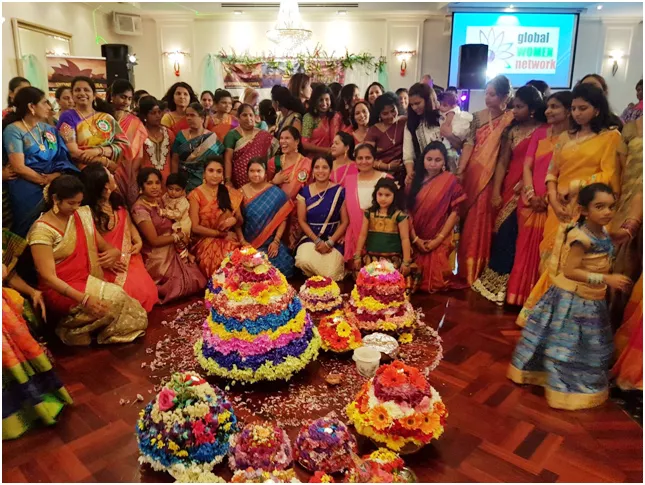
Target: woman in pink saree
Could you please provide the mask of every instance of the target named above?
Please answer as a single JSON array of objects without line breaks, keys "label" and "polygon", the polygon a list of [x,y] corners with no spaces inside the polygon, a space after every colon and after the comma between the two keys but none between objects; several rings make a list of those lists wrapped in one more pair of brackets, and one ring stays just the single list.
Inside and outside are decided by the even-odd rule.
[{"label": "woman in pink saree", "polygon": [[349,219],[349,225],[345,234],[344,249],[344,261],[351,264],[353,259],[363,223],[364,212],[372,206],[372,197],[376,184],[381,178],[388,177],[386,173],[375,170],[374,165],[376,154],[376,148],[369,144],[360,144],[355,150],[357,173],[348,175],[345,180],[345,201]]},{"label": "woman in pink saree", "polygon": [[524,162],[533,132],[545,121],[544,113],[545,109],[544,102],[540,93],[535,87],[529,85],[518,88],[513,101],[514,122],[504,133],[493,181],[493,193],[491,201],[494,209],[498,211],[495,223],[489,263],[477,281],[472,285],[473,289],[489,300],[499,305],[505,304],[509,276],[513,266],[518,232],[518,220],[516,212],[521,191]]},{"label": "woman in pink saree", "polygon": [[173,231],[173,220],[160,216],[159,209],[163,209],[161,174],[156,168],[147,167],[140,170],[137,181],[142,193],[132,209],[132,218],[140,232],[143,240],[142,253],[147,271],[156,284],[161,305],[193,294],[204,289],[207,281],[197,265],[190,258],[185,259],[180,255],[190,242],[184,234]]},{"label": "woman in pink saree", "polygon": [[466,197],[456,177],[446,169],[448,154],[444,145],[438,141],[433,141],[425,147],[419,159],[415,163],[414,175],[408,197],[408,207],[412,218],[411,241],[416,248],[415,261],[422,273],[420,290],[431,293],[453,289],[460,289],[468,286],[464,281],[460,281],[454,276],[450,256],[454,249],[454,229],[458,221],[459,206],[465,201]]},{"label": "woman in pink saree", "polygon": [[356,175],[358,171],[354,158],[355,143],[353,135],[341,131],[335,135],[331,148],[331,154],[333,158],[333,166],[330,178],[331,181],[344,187],[345,182],[348,175]]},{"label": "woman in pink saree", "polygon": [[570,91],[561,91],[550,96],[547,100],[546,117],[548,124],[537,128],[531,138],[524,162],[524,170],[523,174],[524,186],[517,210],[518,224],[518,235],[515,253],[515,259],[509,279],[506,301],[512,305],[523,305],[540,277],[540,246],[544,235],[547,216],[547,200],[546,177],[557,139],[569,127],[569,116],[572,96]]}]

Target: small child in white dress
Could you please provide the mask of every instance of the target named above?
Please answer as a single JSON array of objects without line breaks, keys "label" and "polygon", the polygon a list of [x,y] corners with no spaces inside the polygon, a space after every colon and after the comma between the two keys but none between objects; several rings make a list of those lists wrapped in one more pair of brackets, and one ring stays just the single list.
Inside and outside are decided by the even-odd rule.
[{"label": "small child in white dress", "polygon": [[[446,125],[452,135],[463,141],[468,135],[473,118],[472,114],[466,112],[462,112],[458,104],[458,99],[456,94],[452,92],[444,92],[439,95],[440,107],[440,119],[439,117],[440,126]],[[450,171],[455,173],[457,166],[459,154],[452,146],[449,140],[445,136],[441,138],[448,151],[448,166]]]},{"label": "small child in white dress", "polygon": [[[167,191],[162,197],[164,208],[159,210],[159,214],[163,217],[174,221],[172,225],[173,232],[179,234],[183,233],[189,239],[191,235],[192,224],[189,213],[190,205],[186,196],[185,190],[187,183],[187,179],[183,174],[177,173],[172,173],[167,177],[166,184]],[[187,260],[195,259],[184,245],[178,245],[177,249],[182,259]]]}]

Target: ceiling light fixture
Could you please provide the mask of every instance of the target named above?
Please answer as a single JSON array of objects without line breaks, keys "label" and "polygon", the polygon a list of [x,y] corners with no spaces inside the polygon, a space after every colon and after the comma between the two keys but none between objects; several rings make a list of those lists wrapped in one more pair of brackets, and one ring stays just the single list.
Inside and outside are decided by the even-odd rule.
[{"label": "ceiling light fixture", "polygon": [[244,12],[240,10],[236,10],[232,13],[234,13],[234,15],[242,15],[243,13]]},{"label": "ceiling light fixture", "polygon": [[339,10],[338,9],[337,14],[343,16],[347,15],[347,10]]},{"label": "ceiling light fixture", "polygon": [[297,0],[281,0],[277,20],[272,30],[267,31],[266,35],[268,39],[278,45],[287,52],[292,51],[310,39],[312,35],[312,31],[305,28],[301,19]]},{"label": "ceiling light fixture", "polygon": [[604,5],[599,5],[595,8],[597,8],[597,10],[602,10],[603,6]]}]

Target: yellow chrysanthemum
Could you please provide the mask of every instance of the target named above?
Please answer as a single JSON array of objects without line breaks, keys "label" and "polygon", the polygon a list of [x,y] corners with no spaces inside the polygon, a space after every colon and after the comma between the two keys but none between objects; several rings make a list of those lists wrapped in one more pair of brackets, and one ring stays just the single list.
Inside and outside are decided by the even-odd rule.
[{"label": "yellow chrysanthemum", "polygon": [[404,344],[409,343],[413,341],[413,337],[412,333],[407,332],[400,335],[399,340],[399,342]]},{"label": "yellow chrysanthemum", "polygon": [[337,334],[341,337],[348,337],[352,332],[352,330],[350,326],[347,322],[343,321],[342,321],[337,325],[336,330]]}]

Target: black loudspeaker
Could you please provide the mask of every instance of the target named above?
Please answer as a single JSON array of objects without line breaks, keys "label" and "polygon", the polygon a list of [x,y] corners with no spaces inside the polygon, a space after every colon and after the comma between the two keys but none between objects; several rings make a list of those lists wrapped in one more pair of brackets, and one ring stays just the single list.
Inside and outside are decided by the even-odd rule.
[{"label": "black loudspeaker", "polygon": [[458,89],[485,89],[486,83],[486,75],[488,59],[488,46],[484,44],[465,44],[460,47],[458,74]]},{"label": "black loudspeaker", "polygon": [[133,83],[133,73],[128,63],[129,51],[129,46],[122,44],[103,44],[101,47],[102,56],[106,58],[106,65],[107,83],[109,87],[116,79],[125,79]]}]

